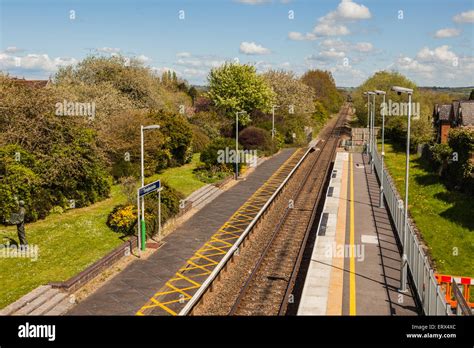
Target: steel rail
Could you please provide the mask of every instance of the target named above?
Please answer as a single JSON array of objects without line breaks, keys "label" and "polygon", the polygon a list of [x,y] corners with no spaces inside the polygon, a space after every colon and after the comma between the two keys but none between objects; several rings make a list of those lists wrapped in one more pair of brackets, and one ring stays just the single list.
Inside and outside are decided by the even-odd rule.
[{"label": "steel rail", "polygon": [[[297,277],[308,239],[312,229],[314,222],[316,218],[317,208],[324,192],[324,180],[321,187],[318,193],[318,196],[315,202],[311,216],[305,234],[304,238],[301,244],[297,259],[292,271],[285,294],[280,305],[279,315],[284,315],[287,309],[289,296],[290,296],[294,286]],[[339,140],[337,140],[331,152],[330,158],[334,158]],[[328,165],[325,171],[324,178],[327,178],[332,161],[329,161]],[[340,137],[340,131],[336,129],[339,128],[343,123],[338,121],[339,124],[336,124],[334,131],[339,134],[336,135]],[[341,120],[346,119],[342,116]],[[344,113],[346,117],[347,115]]]},{"label": "steel rail", "polygon": [[313,151],[313,147],[309,147],[305,153],[285,179],[279,186],[254,218],[231,248],[227,252],[208,277],[182,310],[177,314],[180,316],[188,315],[201,298],[224,267],[238,249],[241,244],[270,205],[275,199],[296,171],[307,157],[309,153]]},{"label": "steel rail", "polygon": [[[238,297],[231,310],[229,314],[234,315],[237,310],[251,283],[254,278],[272,245],[279,232],[281,228],[285,222],[291,210],[289,207],[287,207],[283,216],[278,224],[275,228],[270,239],[266,245],[256,264],[252,270],[240,292]],[[310,168],[301,182],[293,198],[295,202],[300,196],[305,185],[313,171],[317,163],[319,163],[319,158],[322,156],[323,152],[327,145],[332,131],[328,135],[328,137],[324,140],[323,145],[313,162]]]}]

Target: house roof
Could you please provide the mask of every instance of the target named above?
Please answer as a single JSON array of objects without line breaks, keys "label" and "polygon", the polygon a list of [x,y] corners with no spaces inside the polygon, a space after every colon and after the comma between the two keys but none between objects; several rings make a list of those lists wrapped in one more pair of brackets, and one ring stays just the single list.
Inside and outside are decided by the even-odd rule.
[{"label": "house roof", "polygon": [[461,124],[464,126],[474,126],[474,100],[470,100],[472,101],[462,101],[460,102],[461,114]]},{"label": "house roof", "polygon": [[449,121],[451,118],[452,112],[452,108],[453,110],[452,104],[440,104],[442,105],[438,105],[437,114],[438,112],[438,119],[442,121]]},{"label": "house roof", "polygon": [[460,101],[458,100],[454,100],[453,103],[453,116],[455,121],[457,121],[459,117],[459,109]]},{"label": "house roof", "polygon": [[11,80],[18,84],[20,84],[24,86],[35,88],[42,88],[47,86],[50,81],[48,80],[30,80],[15,78],[16,77],[12,78],[11,79]]}]

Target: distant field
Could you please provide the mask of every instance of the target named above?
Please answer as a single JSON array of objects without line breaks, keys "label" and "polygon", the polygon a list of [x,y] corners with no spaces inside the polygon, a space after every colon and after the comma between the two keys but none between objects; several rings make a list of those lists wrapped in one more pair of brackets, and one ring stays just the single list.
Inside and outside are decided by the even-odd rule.
[{"label": "distant field", "polygon": [[[411,155],[409,197],[409,210],[428,247],[429,251],[439,273],[462,276],[474,277],[474,200],[470,196],[457,192],[448,191],[436,175],[424,169],[418,155]],[[405,152],[395,152],[390,144],[386,144],[386,165],[394,180],[399,192],[404,194]]]}]

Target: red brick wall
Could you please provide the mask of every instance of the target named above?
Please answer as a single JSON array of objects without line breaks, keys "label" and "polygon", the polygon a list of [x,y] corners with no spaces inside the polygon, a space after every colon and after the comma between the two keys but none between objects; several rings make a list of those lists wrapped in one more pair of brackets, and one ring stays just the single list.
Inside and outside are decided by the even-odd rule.
[{"label": "red brick wall", "polygon": [[449,130],[450,130],[450,125],[448,124],[441,124],[441,143],[447,143]]}]

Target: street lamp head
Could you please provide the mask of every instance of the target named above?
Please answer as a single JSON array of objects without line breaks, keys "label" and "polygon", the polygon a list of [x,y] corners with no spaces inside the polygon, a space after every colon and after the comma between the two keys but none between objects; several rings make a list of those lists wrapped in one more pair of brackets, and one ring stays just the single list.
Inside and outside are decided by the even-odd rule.
[{"label": "street lamp head", "polygon": [[374,92],[378,95],[384,95],[387,93],[385,91],[379,90],[374,90]]},{"label": "street lamp head", "polygon": [[143,126],[143,130],[147,130],[158,129],[161,127],[158,125],[150,125],[148,126]]},{"label": "street lamp head", "polygon": [[413,93],[413,89],[411,89],[403,87],[396,86],[392,86],[391,90],[397,92],[398,95],[401,95],[403,93],[411,95]]}]

